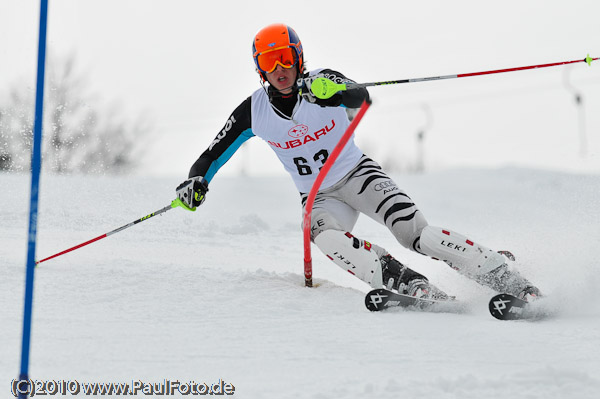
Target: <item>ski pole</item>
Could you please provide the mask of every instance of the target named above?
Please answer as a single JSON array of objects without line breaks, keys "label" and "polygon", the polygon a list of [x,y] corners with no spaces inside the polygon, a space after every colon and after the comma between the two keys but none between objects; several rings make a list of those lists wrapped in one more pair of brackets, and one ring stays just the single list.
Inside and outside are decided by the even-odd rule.
[{"label": "ski pole", "polygon": [[179,199],[176,199],[171,202],[171,204],[161,209],[143,217],[116,229],[85,242],[51,256],[36,262],[36,266],[41,263],[46,261],[57,257],[80,248],[97,241],[124,230],[146,220],[163,213],[169,210],[180,206],[185,208],[191,210],[184,205]]},{"label": "ski pole", "polygon": [[347,90],[377,86],[419,82],[459,78],[502,73],[549,67],[584,62],[591,66],[592,61],[598,60],[600,58],[591,58],[588,53],[586,58],[578,60],[558,62],[552,63],[527,66],[510,68],[469,73],[418,78],[396,80],[366,83],[354,83],[338,84],[326,78],[317,78],[311,84],[310,89],[317,98],[324,99],[328,99],[338,92]]}]

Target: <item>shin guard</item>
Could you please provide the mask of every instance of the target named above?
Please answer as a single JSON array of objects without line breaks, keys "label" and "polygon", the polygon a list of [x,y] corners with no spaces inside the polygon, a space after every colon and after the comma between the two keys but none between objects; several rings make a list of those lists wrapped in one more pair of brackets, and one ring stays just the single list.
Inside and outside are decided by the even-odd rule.
[{"label": "shin guard", "polygon": [[444,261],[462,274],[472,278],[485,275],[496,269],[506,263],[505,258],[498,253],[469,239],[461,234],[448,230],[437,227],[428,226],[423,229],[420,238],[420,249],[423,254]]},{"label": "shin guard", "polygon": [[356,238],[350,233],[337,230],[327,230],[320,233],[314,240],[319,249],[330,259],[340,267],[354,275],[374,288],[381,288],[383,284],[382,281],[382,270],[379,257],[369,242]]}]

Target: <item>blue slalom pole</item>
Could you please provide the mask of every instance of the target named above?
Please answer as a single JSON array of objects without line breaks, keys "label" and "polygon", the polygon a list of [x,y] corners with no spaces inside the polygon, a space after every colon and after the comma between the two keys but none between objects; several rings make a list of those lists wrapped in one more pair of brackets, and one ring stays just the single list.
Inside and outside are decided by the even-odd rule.
[{"label": "blue slalom pole", "polygon": [[41,166],[41,156],[44,88],[46,52],[46,43],[48,0],[40,0],[40,16],[39,31],[37,77],[35,112],[31,169],[31,181],[29,226],[26,273],[24,308],[21,362],[19,381],[19,398],[26,398],[31,387],[28,374],[32,317],[33,299],[37,228],[39,185]]}]

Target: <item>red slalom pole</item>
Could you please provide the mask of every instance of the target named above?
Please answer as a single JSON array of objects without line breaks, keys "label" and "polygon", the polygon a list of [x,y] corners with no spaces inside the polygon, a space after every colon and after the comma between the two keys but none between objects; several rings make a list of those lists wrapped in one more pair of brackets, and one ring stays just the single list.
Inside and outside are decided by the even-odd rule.
[{"label": "red slalom pole", "polygon": [[176,207],[181,206],[185,207],[178,198],[177,200],[173,200],[171,204],[161,209],[143,217],[125,225],[80,244],[48,257],[38,261],[35,264],[36,266],[41,263],[46,261],[57,257],[83,247],[126,229],[135,225],[152,217],[163,213],[171,209]]},{"label": "red slalom pole", "polygon": [[313,205],[318,191],[323,181],[334,163],[354,132],[357,126],[371,104],[371,100],[365,100],[361,106],[357,114],[352,121],[328,158],[324,165],[321,169],[309,193],[305,206],[303,221],[304,255],[304,264],[305,286],[312,287],[312,268],[311,245],[311,217]]}]

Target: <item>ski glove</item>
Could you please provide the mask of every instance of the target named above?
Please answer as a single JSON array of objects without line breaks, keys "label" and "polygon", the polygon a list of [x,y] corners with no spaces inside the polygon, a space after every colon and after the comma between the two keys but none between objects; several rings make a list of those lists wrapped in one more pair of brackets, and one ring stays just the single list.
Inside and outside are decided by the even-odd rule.
[{"label": "ski glove", "polygon": [[204,202],[206,194],[208,191],[208,182],[201,176],[196,176],[185,181],[177,187],[176,192],[178,199],[191,210],[193,211]]}]

